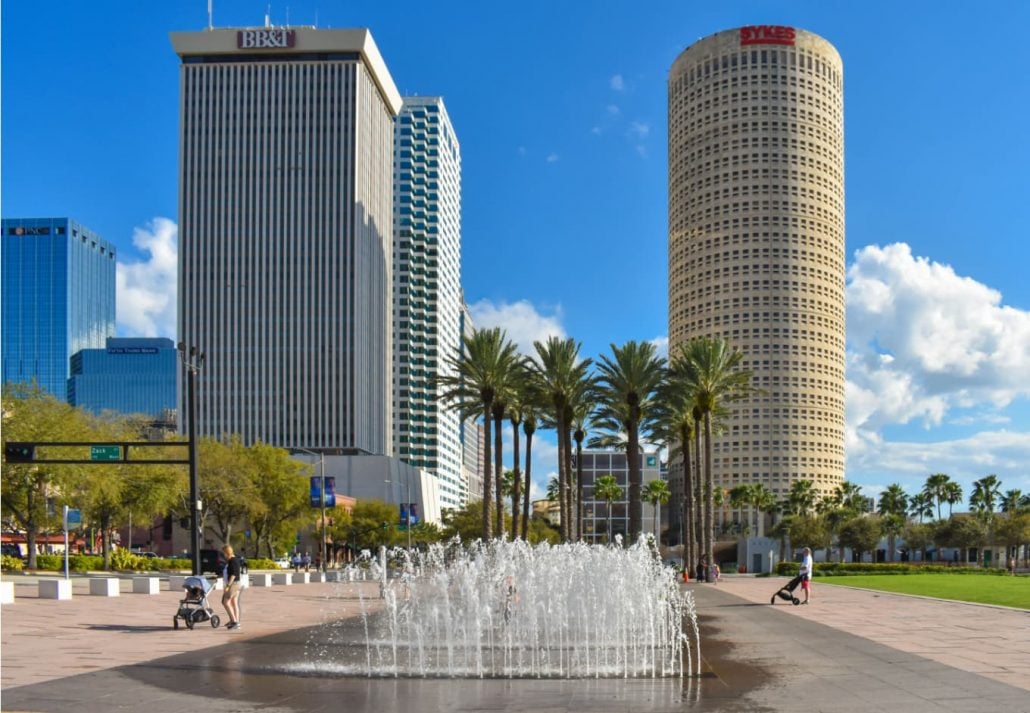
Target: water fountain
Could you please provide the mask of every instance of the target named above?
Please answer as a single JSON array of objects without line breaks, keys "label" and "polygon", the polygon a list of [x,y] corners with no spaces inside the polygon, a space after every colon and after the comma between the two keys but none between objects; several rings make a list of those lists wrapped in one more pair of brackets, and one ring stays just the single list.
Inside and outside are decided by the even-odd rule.
[{"label": "water fountain", "polygon": [[[555,546],[496,541],[467,550],[455,544],[435,547],[424,553],[393,553],[403,558],[402,577],[384,580],[382,612],[363,617],[365,675],[378,677],[527,678],[646,678],[691,676],[701,655],[693,597],[681,590],[673,570],[662,565],[644,538],[630,548],[570,544]],[[331,668],[335,647],[332,637],[322,639],[318,657],[324,659],[309,670]],[[372,576],[382,575],[379,563],[371,562]]]}]

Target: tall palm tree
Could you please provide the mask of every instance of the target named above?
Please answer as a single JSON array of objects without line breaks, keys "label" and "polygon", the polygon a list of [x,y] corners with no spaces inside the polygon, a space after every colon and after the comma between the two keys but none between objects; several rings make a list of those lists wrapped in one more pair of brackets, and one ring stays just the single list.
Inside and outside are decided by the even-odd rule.
[{"label": "tall palm tree", "polygon": [[817,500],[817,493],[815,489],[814,482],[810,480],[805,479],[792,482],[786,501],[786,511],[792,514],[806,516],[811,514],[815,508]]},{"label": "tall palm tree", "polygon": [[532,443],[536,428],[536,414],[535,407],[530,401],[524,405],[522,428],[526,437],[525,454],[525,465],[526,471],[523,498],[522,523],[521,531],[523,539],[528,540],[528,531],[530,511],[530,500],[532,465]]},{"label": "tall palm tree", "polygon": [[597,477],[593,487],[594,492],[593,494],[594,500],[604,500],[607,504],[607,535],[608,543],[611,544],[612,540],[612,503],[616,500],[621,500],[623,496],[623,491],[614,475],[608,474]]},{"label": "tall palm tree", "polygon": [[890,484],[881,494],[878,505],[878,511],[882,518],[882,525],[883,533],[887,536],[890,561],[894,560],[896,545],[896,539],[904,529],[908,512],[909,498],[899,483]]},{"label": "tall palm tree", "polygon": [[764,515],[775,510],[777,504],[775,494],[768,487],[760,483],[751,485],[750,494],[750,498],[749,503],[755,512],[757,520],[756,527],[756,535],[760,537],[764,535],[765,530],[764,523]]},{"label": "tall palm tree", "polygon": [[621,346],[611,344],[612,356],[602,355],[598,363],[598,390],[599,414],[608,419],[621,418],[621,427],[625,434],[629,481],[629,532],[628,542],[633,542],[642,532],[642,521],[640,435],[647,432],[654,417],[652,413],[656,392],[664,376],[663,360],[657,355],[654,343],[630,341]]},{"label": "tall palm tree", "polygon": [[534,379],[541,403],[545,405],[558,433],[559,457],[559,472],[560,534],[563,541],[569,541],[571,513],[569,509],[569,481],[568,464],[571,459],[567,456],[563,434],[567,433],[567,409],[576,392],[587,378],[591,360],[579,358],[580,344],[571,338],[565,339],[552,336],[545,342],[533,342],[538,356],[531,363]]},{"label": "tall palm tree", "polygon": [[692,362],[695,369],[690,387],[694,395],[695,404],[700,410],[704,423],[704,498],[706,507],[704,530],[706,558],[709,563],[714,562],[714,536],[713,493],[714,484],[713,449],[714,419],[718,410],[728,403],[744,397],[752,392],[750,372],[741,368],[743,354],[730,346],[728,341],[720,337],[700,337],[689,342],[684,349],[684,356]]},{"label": "tall palm tree", "polygon": [[511,377],[511,386],[507,406],[507,416],[512,427],[513,437],[512,447],[513,455],[513,480],[510,494],[511,498],[512,522],[512,540],[518,539],[519,533],[522,475],[520,468],[520,435],[519,431],[524,415],[527,392],[526,374],[524,366],[521,361],[513,370]]},{"label": "tall palm tree", "polygon": [[951,482],[947,483],[944,489],[944,499],[949,506],[949,517],[952,517],[952,510],[954,505],[962,502],[963,498],[963,490],[961,484],[952,480]]},{"label": "tall palm tree", "polygon": [[654,520],[655,526],[654,536],[656,544],[660,544],[660,507],[668,503],[671,497],[671,493],[667,482],[661,479],[657,479],[648,482],[643,489],[642,498],[653,506],[655,516]]},{"label": "tall palm tree", "polygon": [[1013,489],[1006,491],[1001,500],[1001,512],[1015,512],[1021,510],[1021,501],[1023,498],[1022,490],[1018,489]]},{"label": "tall palm tree", "polygon": [[948,474],[938,473],[929,475],[923,489],[923,493],[936,503],[937,513],[937,519],[941,520],[941,504],[947,499],[948,495],[949,484],[951,480]]},{"label": "tall palm tree", "polygon": [[729,498],[730,506],[738,511],[738,522],[741,528],[741,532],[744,533],[744,508],[749,504],[751,496],[751,484],[743,484],[733,487],[729,492]]},{"label": "tall palm tree", "polygon": [[1001,482],[996,475],[992,474],[973,482],[973,490],[970,496],[970,506],[972,510],[985,516],[988,521],[992,518],[996,507],[1001,497],[1000,491]]},{"label": "tall palm tree", "polygon": [[695,563],[697,555],[694,528],[696,521],[694,490],[695,477],[691,457],[691,443],[694,436],[693,397],[687,386],[689,379],[687,375],[693,368],[692,364],[679,353],[670,360],[666,378],[659,388],[654,433],[655,440],[669,448],[670,469],[678,459],[683,469],[683,490],[680,504],[683,553],[684,565]]},{"label": "tall palm tree", "polygon": [[918,517],[920,523],[923,522],[924,517],[932,517],[934,504],[932,498],[924,491],[909,497],[909,513],[914,517]]},{"label": "tall palm tree", "polygon": [[576,445],[576,472],[575,481],[576,485],[575,504],[576,522],[575,529],[577,541],[582,540],[583,530],[583,490],[584,486],[582,474],[582,457],[583,443],[590,426],[590,415],[594,406],[588,391],[584,390],[581,397],[573,407],[572,412],[572,435]]},{"label": "tall palm tree", "polygon": [[[517,349],[501,328],[475,330],[464,342],[463,347],[452,354],[445,356],[445,361],[451,368],[451,373],[438,378],[437,383],[445,390],[440,399],[450,407],[458,411],[463,421],[474,417],[477,412],[482,416],[484,424],[483,505],[483,539],[488,540],[493,537],[493,524],[490,505],[494,500],[493,487],[492,455],[490,441],[494,404],[498,390],[504,388],[507,378],[518,358]],[[500,520],[500,527],[503,532],[503,514]]]}]

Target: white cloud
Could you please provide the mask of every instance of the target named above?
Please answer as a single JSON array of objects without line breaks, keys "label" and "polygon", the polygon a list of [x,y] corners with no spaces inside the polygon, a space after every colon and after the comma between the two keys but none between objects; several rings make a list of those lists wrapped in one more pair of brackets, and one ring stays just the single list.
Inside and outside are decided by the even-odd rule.
[{"label": "white cloud", "polygon": [[524,146],[519,146],[518,151],[519,152],[519,156],[525,156],[526,154],[526,147]]},{"label": "white cloud", "polygon": [[545,341],[550,336],[566,337],[565,332],[561,324],[561,307],[557,307],[552,315],[542,315],[528,300],[521,300],[514,303],[495,303],[487,299],[483,299],[469,306],[476,328],[502,327],[521,352],[527,355],[535,354],[533,341]]},{"label": "white cloud", "polygon": [[551,152],[546,158],[546,162],[550,163],[554,163],[558,161],[560,159],[559,158],[558,154]]},{"label": "white cloud", "polygon": [[591,133],[595,135],[600,135],[604,132],[600,126],[595,126],[591,128]]},{"label": "white cloud", "polygon": [[913,255],[909,246],[902,243],[885,246],[869,246],[857,251],[847,274],[847,325],[846,442],[849,470],[910,475],[921,483],[930,472],[947,472],[956,478],[966,473],[973,479],[994,471],[1008,483],[1030,456],[1030,434],[1005,431],[987,431],[961,438],[931,442],[904,442],[884,437],[884,429],[915,422],[929,431],[946,422],[952,427],[1004,423],[1009,418],[1000,411],[1016,400],[1030,395],[1030,312],[1002,305],[1000,292],[956,273],[952,267]]},{"label": "white cloud", "polygon": [[117,321],[120,333],[129,336],[154,337],[176,337],[177,282],[177,225],[167,218],[157,217],[144,228],[135,228],[133,235],[133,244],[140,250],[149,254],[147,261],[127,263],[118,262],[116,272]]},{"label": "white cloud", "polygon": [[610,82],[610,88],[615,91],[624,91],[625,87],[624,77],[620,74],[616,74],[611,77]]},{"label": "white cloud", "polygon": [[669,346],[668,337],[663,335],[654,338],[649,341],[655,346],[657,355],[664,359],[668,359],[668,348]]},{"label": "white cloud", "polygon": [[632,137],[641,140],[646,138],[649,134],[651,126],[648,123],[639,121],[633,121],[630,125],[629,132]]},{"label": "white cloud", "polygon": [[606,111],[609,115],[614,116],[619,115],[621,112],[620,108],[617,105],[611,104],[606,107]]}]

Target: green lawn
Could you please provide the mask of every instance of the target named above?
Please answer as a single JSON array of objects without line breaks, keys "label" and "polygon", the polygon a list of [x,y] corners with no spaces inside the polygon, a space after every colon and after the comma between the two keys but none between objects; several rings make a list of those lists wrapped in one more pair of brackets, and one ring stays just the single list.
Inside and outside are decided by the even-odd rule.
[{"label": "green lawn", "polygon": [[909,575],[869,575],[816,577],[814,584],[823,583],[889,592],[918,595],[945,599],[1030,609],[1030,577],[965,574],[913,574]]}]

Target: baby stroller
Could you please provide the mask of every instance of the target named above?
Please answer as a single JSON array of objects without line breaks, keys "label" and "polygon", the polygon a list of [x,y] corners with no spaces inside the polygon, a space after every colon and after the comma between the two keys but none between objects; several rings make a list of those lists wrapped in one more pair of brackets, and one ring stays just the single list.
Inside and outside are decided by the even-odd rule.
[{"label": "baby stroller", "polygon": [[774,604],[777,597],[790,602],[795,605],[799,605],[801,601],[798,597],[794,596],[793,593],[803,580],[805,575],[799,574],[792,579],[781,589],[774,593],[769,603]]},{"label": "baby stroller", "polygon": [[183,585],[186,595],[180,602],[179,608],[173,619],[173,628],[178,630],[180,617],[185,623],[187,628],[192,630],[195,624],[210,620],[211,628],[217,628],[220,624],[220,619],[209,605],[207,599],[207,594],[214,587],[207,578],[200,576],[190,576],[185,579]]}]

